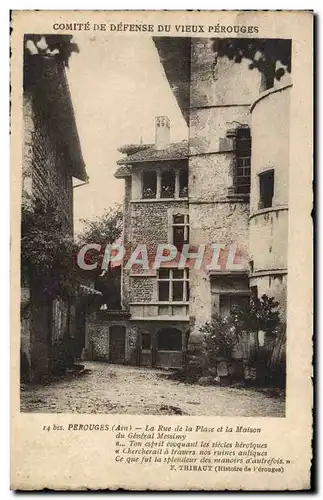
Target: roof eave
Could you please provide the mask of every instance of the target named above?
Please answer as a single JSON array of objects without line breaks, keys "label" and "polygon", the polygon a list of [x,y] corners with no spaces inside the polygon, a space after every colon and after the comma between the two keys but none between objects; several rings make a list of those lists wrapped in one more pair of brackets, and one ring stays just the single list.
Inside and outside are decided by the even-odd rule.
[{"label": "roof eave", "polygon": [[59,134],[59,141],[65,146],[68,158],[67,162],[72,176],[82,181],[88,180],[85,164],[82,154],[72,101],[65,68],[63,62],[58,60],[54,56],[48,57],[37,55],[29,56],[28,61],[25,65],[24,85],[24,89],[32,93],[33,95],[40,94],[42,99],[46,100],[51,110],[51,116],[54,126]]},{"label": "roof eave", "polygon": [[189,37],[152,37],[171,89],[176,99],[187,124],[189,124],[190,90],[191,52],[191,41]]},{"label": "roof eave", "polygon": [[125,165],[130,166],[134,164],[149,163],[151,163],[171,161],[188,160],[188,156],[182,156],[178,157],[173,157],[163,158],[151,159],[131,160],[127,161],[127,159],[121,160],[120,160],[116,163],[119,165]]}]

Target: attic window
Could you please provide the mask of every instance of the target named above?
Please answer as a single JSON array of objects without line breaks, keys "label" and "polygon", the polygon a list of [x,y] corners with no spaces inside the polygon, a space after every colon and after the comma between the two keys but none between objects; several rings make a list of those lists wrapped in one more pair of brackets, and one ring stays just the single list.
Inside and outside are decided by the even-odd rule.
[{"label": "attic window", "polygon": [[260,209],[264,208],[268,208],[272,206],[274,191],[274,170],[270,170],[259,174],[259,195],[260,193],[259,207]]},{"label": "attic window", "polygon": [[154,171],[145,171],[143,172],[142,183],[142,198],[147,199],[152,199],[156,198],[157,188],[157,173]]}]

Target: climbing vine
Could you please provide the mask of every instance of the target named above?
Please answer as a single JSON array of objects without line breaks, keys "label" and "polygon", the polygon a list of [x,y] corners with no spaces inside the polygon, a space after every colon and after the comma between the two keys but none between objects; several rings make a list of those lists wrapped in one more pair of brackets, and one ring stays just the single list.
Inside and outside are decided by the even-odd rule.
[{"label": "climbing vine", "polygon": [[46,203],[35,200],[31,203],[23,204],[22,208],[21,229],[21,263],[24,273],[28,273],[29,279],[36,282],[40,292],[52,298],[59,296],[70,296],[76,293],[80,283],[77,268],[77,247],[68,228],[57,203]]}]

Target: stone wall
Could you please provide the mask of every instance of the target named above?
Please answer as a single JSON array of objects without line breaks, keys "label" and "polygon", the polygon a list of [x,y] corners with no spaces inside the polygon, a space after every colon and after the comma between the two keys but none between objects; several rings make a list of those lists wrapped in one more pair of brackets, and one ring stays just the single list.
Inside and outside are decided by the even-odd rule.
[{"label": "stone wall", "polygon": [[[252,107],[253,151],[251,168],[252,176],[251,193],[250,234],[250,257],[253,261],[253,267],[250,285],[258,287],[258,295],[266,294],[273,297],[279,301],[282,319],[286,317],[287,270],[288,236],[288,212],[289,160],[289,114],[291,83],[268,90],[260,95]],[[259,175],[271,169],[274,171],[274,191],[271,207],[261,208],[260,201]],[[275,127],[270,126],[274,121]]]},{"label": "stone wall", "polygon": [[171,208],[174,212],[178,209],[188,208],[188,202],[184,201],[144,201],[142,202],[133,202],[132,207],[131,216],[132,228],[131,232],[133,244],[145,244],[155,246],[159,244],[164,244],[169,242],[168,233],[168,212]]},{"label": "stone wall", "polygon": [[[249,267],[249,251],[248,247],[249,231],[249,197],[232,197],[234,154],[232,140],[227,137],[229,131],[241,126],[250,126],[251,120],[249,107],[259,92],[261,80],[259,71],[250,71],[247,61],[237,64],[227,58],[216,58],[213,48],[213,41],[206,39],[192,39],[191,66],[191,91],[189,181],[190,204],[189,208],[190,222],[190,241],[192,245],[200,243],[211,244],[236,245],[240,260],[241,267],[247,274]],[[209,274],[206,269],[196,270],[192,269],[190,273],[190,313],[192,328],[192,339],[198,335],[199,326],[212,318],[212,300]]]},{"label": "stone wall", "polygon": [[125,362],[131,364],[137,364],[137,356],[138,334],[136,326],[132,324],[125,318],[114,316],[112,313],[101,311],[87,316],[87,351],[89,359],[95,360],[108,361],[110,360],[110,341],[109,337],[110,333],[110,328],[117,325],[125,328]]},{"label": "stone wall", "polygon": [[226,57],[217,58],[213,47],[214,39],[202,38],[191,38],[191,86],[190,103],[191,107],[204,107],[216,105],[248,105],[254,100],[259,92],[261,81],[260,73],[256,70],[249,70],[249,61],[243,59],[239,65]]},{"label": "stone wall", "polygon": [[96,315],[90,315],[87,317],[88,347],[88,354],[90,359],[97,360],[109,360],[109,327],[112,323],[108,319],[104,320],[101,317],[101,321]]},{"label": "stone wall", "polygon": [[[29,202],[33,196],[43,202],[56,203],[66,231],[72,236],[73,232],[73,203],[72,176],[69,163],[58,131],[54,126],[48,114],[48,107],[43,92],[38,92],[37,84],[32,90],[25,90],[23,100],[24,136],[23,150],[22,187],[22,199]],[[50,368],[52,325],[52,304],[47,300],[45,304],[44,297],[36,290],[31,290],[31,307],[30,312],[31,318],[29,322],[23,321],[22,326],[23,334],[22,351],[26,353],[32,368],[33,379],[41,378]],[[28,332],[30,337],[29,348],[27,343]]]},{"label": "stone wall", "polygon": [[139,278],[131,277],[130,284],[130,298],[131,302],[150,302],[153,297],[153,283],[154,277],[150,278],[146,278],[141,277]]},{"label": "stone wall", "polygon": [[[128,310],[130,306],[130,302],[149,302],[152,300],[157,300],[156,291],[156,271],[151,269],[155,256],[158,244],[166,244],[171,243],[171,228],[170,223],[172,214],[182,210],[188,210],[188,201],[173,200],[175,201],[138,201],[130,203],[130,208],[128,217],[130,218],[129,230],[132,252],[139,244],[146,244],[148,249],[149,267],[148,271],[137,266],[131,269],[123,269],[122,275],[123,297],[123,307]],[[142,274],[143,273],[151,275],[138,278],[133,276],[134,273]]]}]

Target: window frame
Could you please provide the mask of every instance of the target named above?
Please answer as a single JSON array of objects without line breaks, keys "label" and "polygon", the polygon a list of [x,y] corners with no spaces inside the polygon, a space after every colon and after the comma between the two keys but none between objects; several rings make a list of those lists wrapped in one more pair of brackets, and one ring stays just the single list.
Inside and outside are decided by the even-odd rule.
[{"label": "window frame", "polygon": [[[252,145],[251,127],[248,125],[243,125],[233,129],[229,129],[226,134],[227,138],[232,140],[232,150],[233,154],[232,167],[232,184],[229,188],[229,195],[237,196],[250,197],[251,185],[251,167]],[[250,140],[250,148],[249,155],[245,156],[239,156],[238,154],[237,141],[244,139],[239,137],[239,131],[243,130],[249,130],[249,137],[244,140]],[[247,184],[248,188],[247,192],[239,192],[239,188],[237,180],[238,179],[237,170],[239,168],[250,168],[250,176],[245,176],[249,178],[249,183]],[[249,160],[250,166],[248,165],[238,166],[238,160]]]},{"label": "window frame", "polygon": [[[189,269],[187,268],[182,269],[172,268],[159,268],[157,274],[157,292],[158,302],[162,303],[183,304],[187,304],[189,301],[189,297],[190,293],[189,288]],[[182,283],[183,300],[174,300],[173,287],[173,283]],[[160,299],[159,284],[162,283],[169,283],[168,290],[168,300],[164,300]],[[174,278],[174,271],[183,271],[183,278]],[[169,271],[169,276],[165,278],[160,278],[160,271]]]},{"label": "window frame", "polygon": [[[141,174],[141,199],[147,200],[151,200],[156,199],[157,193],[158,178],[157,173],[155,170],[151,169],[144,169]],[[155,174],[155,196],[151,197],[147,196],[144,196],[144,176],[146,173],[151,174]]]},{"label": "window frame", "polygon": [[[142,200],[186,200],[188,197],[188,168],[182,167],[177,168],[170,166],[162,168],[144,168],[141,172],[141,184],[140,195]],[[155,197],[144,197],[144,176],[145,172],[151,173],[155,173],[156,177],[156,182]],[[174,177],[174,195],[170,197],[166,197],[162,196],[162,175],[167,172],[171,172]],[[183,172],[187,171],[187,192],[186,196],[181,196],[181,187],[180,178]]]},{"label": "window frame", "polygon": [[[261,209],[267,209],[273,207],[273,204],[275,192],[275,170],[274,168],[270,168],[262,171],[258,173],[258,190],[259,195],[258,202],[258,208]],[[262,181],[267,175],[267,178],[270,174],[272,177],[272,188],[271,199],[271,203],[270,205],[264,204],[264,200],[262,196]]]},{"label": "window frame", "polygon": [[[235,153],[234,166],[234,190],[235,194],[240,195],[250,195],[251,183],[251,165],[252,145],[251,130],[249,126],[242,127],[238,127],[235,131],[235,140],[234,149]],[[250,141],[250,148],[247,150],[249,154],[239,153],[238,143],[241,141]],[[242,131],[249,131],[249,137],[239,137],[239,133]],[[238,173],[238,169],[242,169],[245,171],[247,168],[250,174],[246,176],[244,171],[242,175]],[[245,184],[240,183],[239,179],[249,179]],[[241,191],[239,189],[243,188],[247,186],[247,192]],[[244,164],[248,161],[249,165]],[[242,165],[238,164],[242,161]]]},{"label": "window frame", "polygon": [[229,314],[230,315],[234,312],[232,311],[231,310],[231,301],[236,299],[247,298],[250,302],[250,289],[249,291],[228,293],[224,292],[225,293],[219,293],[219,313],[220,317],[224,318],[228,316],[228,315],[224,316],[221,313],[221,299],[225,298],[225,299],[229,300]]},{"label": "window frame", "polygon": [[[160,169],[160,198],[163,199],[171,199],[176,198],[176,173],[174,169],[170,168]],[[172,184],[168,186],[171,187],[173,192],[173,196],[164,196],[163,187],[163,177],[166,176],[171,176],[172,178]],[[157,176],[157,185],[158,183],[158,174]],[[158,188],[157,191],[158,193]]]},{"label": "window frame", "polygon": [[[188,211],[184,211],[186,212],[181,212],[172,213],[171,218],[171,243],[179,250],[177,251],[181,251],[183,245],[185,244],[189,244],[190,228],[190,224],[189,215]],[[183,228],[184,230],[184,241],[181,243],[177,243],[176,245],[174,234],[174,228]],[[174,222],[174,218],[181,216],[185,219],[184,220],[183,222]],[[181,246],[181,248],[177,248],[179,247],[177,245]]]}]

